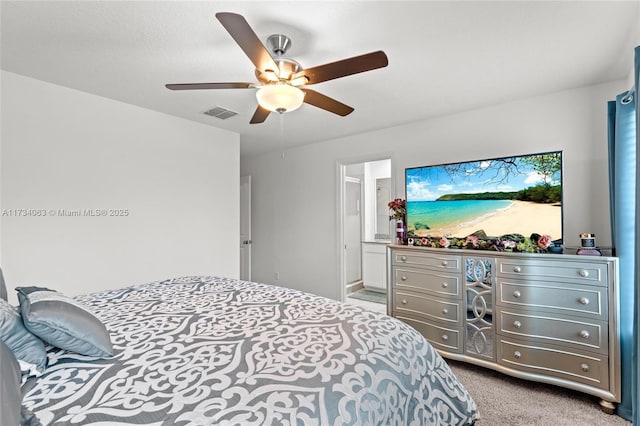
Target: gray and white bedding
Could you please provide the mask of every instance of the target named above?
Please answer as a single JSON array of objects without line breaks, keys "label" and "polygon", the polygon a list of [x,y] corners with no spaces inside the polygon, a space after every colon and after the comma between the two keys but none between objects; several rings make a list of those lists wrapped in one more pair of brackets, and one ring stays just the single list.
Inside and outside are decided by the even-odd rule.
[{"label": "gray and white bedding", "polygon": [[22,401],[44,424],[157,425],[472,425],[477,417],[476,405],[444,361],[418,332],[398,320],[355,306],[285,288],[218,277],[185,277],[88,295],[74,298],[90,309],[105,325],[111,337],[114,355],[108,358],[90,357],[52,347],[47,348],[49,362],[46,371],[31,383]]}]

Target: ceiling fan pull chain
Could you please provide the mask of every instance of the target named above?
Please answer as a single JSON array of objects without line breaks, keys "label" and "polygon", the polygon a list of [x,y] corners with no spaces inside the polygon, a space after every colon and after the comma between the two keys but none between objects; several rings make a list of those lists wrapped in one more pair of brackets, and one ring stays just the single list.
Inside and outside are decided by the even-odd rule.
[{"label": "ceiling fan pull chain", "polygon": [[281,148],[281,159],[285,159],[285,152],[284,129],[284,114],[279,114],[280,116],[280,128]]}]

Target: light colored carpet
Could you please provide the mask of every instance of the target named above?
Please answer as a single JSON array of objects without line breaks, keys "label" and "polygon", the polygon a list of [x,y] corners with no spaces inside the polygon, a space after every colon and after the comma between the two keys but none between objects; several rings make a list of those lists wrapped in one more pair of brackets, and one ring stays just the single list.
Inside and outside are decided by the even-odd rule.
[{"label": "light colored carpet", "polygon": [[457,378],[464,384],[476,402],[481,419],[476,422],[476,426],[530,426],[534,425],[547,426],[567,426],[586,425],[590,426],[611,425],[631,425],[631,423],[616,415],[607,415],[599,409],[599,398],[575,391],[549,385],[517,379],[489,369],[457,361],[447,360]]},{"label": "light colored carpet", "polygon": [[387,314],[387,309],[386,304],[382,304],[370,302],[364,300],[347,297],[346,303],[355,305],[372,311],[377,312],[384,314]]}]

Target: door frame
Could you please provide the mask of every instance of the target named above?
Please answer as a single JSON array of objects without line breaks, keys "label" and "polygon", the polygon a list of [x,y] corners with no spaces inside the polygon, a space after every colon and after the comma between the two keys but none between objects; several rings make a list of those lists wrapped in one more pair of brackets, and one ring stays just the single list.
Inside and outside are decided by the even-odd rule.
[{"label": "door frame", "polygon": [[338,267],[337,274],[337,288],[336,294],[340,295],[340,301],[344,302],[346,299],[346,273],[344,219],[345,213],[345,196],[346,192],[345,188],[346,166],[354,164],[385,160],[391,160],[391,179],[392,197],[395,197],[396,192],[396,163],[393,151],[384,153],[372,154],[341,159],[336,160],[336,171],[337,177],[336,181],[337,189],[336,211],[337,235],[337,263]]},{"label": "door frame", "polygon": [[[357,205],[359,221],[358,238],[361,242],[364,229],[363,228],[363,183],[361,179],[348,176],[345,175],[343,183],[345,187],[345,199],[346,199],[347,193],[346,186],[350,183],[359,185],[359,198],[357,201]],[[345,237],[344,254],[346,259],[348,248],[346,226],[345,224]],[[347,263],[345,260],[345,287],[350,285],[353,283],[348,281],[347,274]],[[358,280],[362,283],[362,255],[360,249],[360,271]],[[346,217],[346,211],[343,215],[343,224]],[[346,200],[345,201],[345,210],[346,208]]]},{"label": "door frame", "polygon": [[[240,232],[239,236],[240,250],[240,257],[239,262],[240,268],[238,277],[251,282],[251,254],[252,247],[251,234],[251,186],[252,184],[251,175],[240,176]],[[242,224],[243,216],[245,216],[247,221],[247,227],[248,235],[244,235],[244,239],[249,242],[245,244],[242,237]],[[247,199],[243,201],[243,187],[248,189]],[[247,275],[243,277],[243,269],[247,271]]]}]

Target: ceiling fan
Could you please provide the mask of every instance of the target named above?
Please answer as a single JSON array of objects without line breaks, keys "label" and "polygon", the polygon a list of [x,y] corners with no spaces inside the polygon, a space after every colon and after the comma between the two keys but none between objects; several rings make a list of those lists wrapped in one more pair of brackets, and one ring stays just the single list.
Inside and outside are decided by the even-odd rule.
[{"label": "ceiling fan", "polygon": [[275,56],[272,56],[243,17],[236,13],[222,12],[215,15],[219,21],[253,63],[258,83],[238,82],[169,84],[164,85],[172,90],[229,89],[242,89],[257,88],[258,107],[250,121],[251,125],[264,122],[271,112],[283,113],[294,110],[306,103],[344,117],[353,112],[353,108],[332,98],[306,87],[318,83],[388,66],[388,59],[384,51],[377,51],[305,69],[297,62],[284,56],[292,41],[286,35],[272,35],[266,40]]}]

